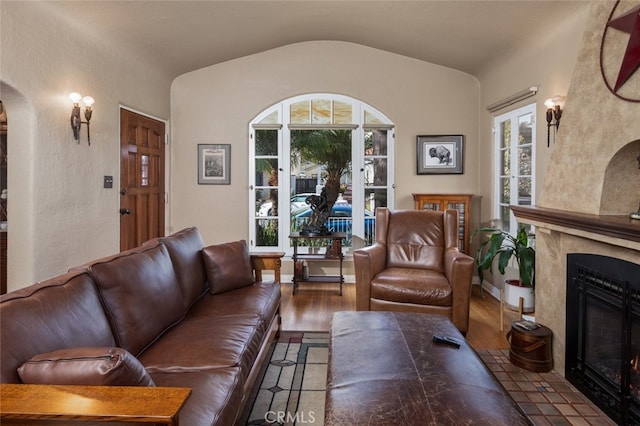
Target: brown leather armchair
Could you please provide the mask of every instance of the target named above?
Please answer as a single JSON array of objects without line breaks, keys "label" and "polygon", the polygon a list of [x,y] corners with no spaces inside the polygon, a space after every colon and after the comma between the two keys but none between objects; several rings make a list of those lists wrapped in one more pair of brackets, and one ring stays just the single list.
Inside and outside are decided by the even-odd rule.
[{"label": "brown leather armchair", "polygon": [[376,208],[376,237],[374,245],[353,251],[356,279],[356,308],[360,311],[378,310],[416,312],[447,315],[462,333],[468,332],[471,285],[474,263],[473,258],[458,250],[458,210],[439,211],[411,210],[391,211],[387,208]]}]

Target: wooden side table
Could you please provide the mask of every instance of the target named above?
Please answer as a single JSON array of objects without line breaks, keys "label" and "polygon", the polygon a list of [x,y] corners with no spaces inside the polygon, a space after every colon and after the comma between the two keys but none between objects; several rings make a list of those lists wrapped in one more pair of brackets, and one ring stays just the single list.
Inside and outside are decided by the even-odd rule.
[{"label": "wooden side table", "polygon": [[279,283],[281,279],[281,258],[286,254],[283,252],[251,252],[250,254],[253,270],[254,268],[256,282],[262,281],[262,270],[274,270],[274,280]]}]

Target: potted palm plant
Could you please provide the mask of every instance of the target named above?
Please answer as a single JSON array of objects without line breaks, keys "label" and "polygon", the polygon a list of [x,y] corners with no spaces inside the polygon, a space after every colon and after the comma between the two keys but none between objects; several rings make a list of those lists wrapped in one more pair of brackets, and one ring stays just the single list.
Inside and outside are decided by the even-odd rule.
[{"label": "potted palm plant", "polygon": [[511,258],[515,257],[518,267],[519,279],[509,279],[505,281],[505,303],[511,308],[518,308],[520,296],[524,299],[523,312],[533,312],[535,302],[534,295],[535,273],[535,249],[528,244],[528,236],[525,228],[520,228],[515,237],[507,232],[494,228],[481,228],[474,231],[472,238],[478,233],[487,233],[490,237],[480,243],[475,259],[475,263],[481,283],[484,277],[484,270],[491,270],[497,256],[499,272],[504,275]]}]

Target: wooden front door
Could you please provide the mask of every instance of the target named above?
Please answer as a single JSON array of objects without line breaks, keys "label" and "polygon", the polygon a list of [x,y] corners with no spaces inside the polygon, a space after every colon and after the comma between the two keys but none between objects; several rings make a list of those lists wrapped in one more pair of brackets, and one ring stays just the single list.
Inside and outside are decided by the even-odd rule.
[{"label": "wooden front door", "polygon": [[132,112],[121,108],[121,127],[120,226],[120,247],[121,251],[136,247],[149,239],[164,235],[164,205],[165,201],[164,174],[165,123]]}]

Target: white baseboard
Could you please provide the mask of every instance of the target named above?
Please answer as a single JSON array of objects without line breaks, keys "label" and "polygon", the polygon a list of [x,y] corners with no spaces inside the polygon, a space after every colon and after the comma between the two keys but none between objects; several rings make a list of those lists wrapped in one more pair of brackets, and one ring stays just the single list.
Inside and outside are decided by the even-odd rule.
[{"label": "white baseboard", "polygon": [[[490,283],[486,281],[483,281],[482,286],[483,291],[488,293],[493,297],[498,300],[500,300],[500,289],[494,286]],[[479,279],[476,280],[479,282]]]},{"label": "white baseboard", "polygon": [[[292,283],[293,281],[293,275],[291,274],[282,274],[281,277],[281,283],[285,284]],[[355,284],[355,275],[344,275],[344,283],[347,284]],[[267,276],[267,273],[263,275]],[[272,278],[274,276],[271,276],[271,280]]]}]

